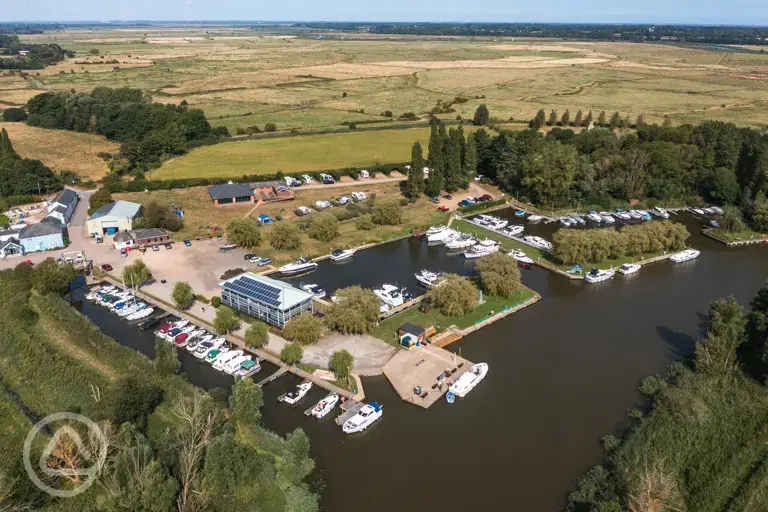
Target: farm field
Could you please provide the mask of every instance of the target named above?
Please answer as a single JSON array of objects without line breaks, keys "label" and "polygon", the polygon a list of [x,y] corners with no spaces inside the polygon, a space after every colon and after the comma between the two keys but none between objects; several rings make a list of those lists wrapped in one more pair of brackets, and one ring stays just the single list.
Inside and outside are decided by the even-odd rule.
[{"label": "farm field", "polygon": [[[412,144],[418,140],[426,152],[429,136],[429,128],[410,128],[404,129],[353,131],[346,133],[312,135],[235,141],[197,148],[182,156],[167,162],[152,174],[153,179],[232,177],[254,174],[273,174],[279,171],[286,172],[313,171],[351,167],[363,167],[383,163],[397,163],[410,161]],[[465,132],[473,131],[475,127],[466,125]]]},{"label": "farm field", "polygon": [[6,128],[14,148],[22,157],[40,160],[53,170],[59,172],[67,170],[76,172],[81,178],[97,180],[101,178],[109,171],[105,161],[96,155],[101,152],[115,153],[119,152],[119,144],[97,135],[60,130],[54,130],[28,126],[22,123],[6,123],[0,122],[0,129]]},{"label": "farm field", "polygon": [[383,119],[387,110],[396,118],[409,111],[423,118],[437,105],[451,103],[457,95],[467,100],[443,115],[447,119],[470,117],[479,103],[487,103],[492,116],[500,121],[528,121],[539,109],[613,111],[634,117],[642,113],[647,121],[696,122],[705,119],[723,119],[750,126],[763,126],[768,112],[768,55],[749,48],[732,47],[733,52],[707,46],[538,40],[519,41],[470,38],[389,37],[384,39],[351,33],[328,33],[322,38],[288,27],[281,33],[255,29],[216,26],[139,29],[75,28],[43,34],[22,36],[25,41],[57,43],[78,53],[76,57],[22,79],[16,75],[0,75],[0,108],[21,103],[42,90],[90,90],[97,86],[138,87],[150,93],[155,101],[177,103],[183,100],[204,110],[212,124],[226,126],[230,131],[274,122],[281,131],[338,127],[341,123]]}]

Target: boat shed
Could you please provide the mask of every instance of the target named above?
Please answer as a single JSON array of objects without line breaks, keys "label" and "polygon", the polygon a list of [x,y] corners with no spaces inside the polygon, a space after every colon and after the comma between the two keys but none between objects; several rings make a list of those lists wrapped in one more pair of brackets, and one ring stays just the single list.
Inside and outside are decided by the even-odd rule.
[{"label": "boat shed", "polygon": [[417,340],[422,343],[426,340],[427,329],[408,322],[398,327],[398,337],[401,337],[405,335],[409,335]]},{"label": "boat shed", "polygon": [[218,283],[221,290],[221,303],[227,306],[236,309],[276,327],[281,328],[294,317],[306,312],[313,313],[313,295],[287,283],[249,272]]},{"label": "boat shed", "polygon": [[133,221],[141,215],[142,205],[137,203],[119,200],[119,201],[108,203],[95,210],[87,222],[89,233],[92,237],[101,236],[105,234],[112,235],[119,233],[121,231],[127,231],[132,229]]}]

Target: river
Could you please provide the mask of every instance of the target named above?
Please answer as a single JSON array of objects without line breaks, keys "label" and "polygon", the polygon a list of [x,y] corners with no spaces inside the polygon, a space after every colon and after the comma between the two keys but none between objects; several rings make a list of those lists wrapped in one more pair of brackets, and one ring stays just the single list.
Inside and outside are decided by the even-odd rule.
[{"label": "river", "polygon": [[[643,267],[638,274],[594,285],[569,280],[539,268],[522,271],[524,283],[543,295],[540,303],[497,322],[450,346],[472,361],[490,363],[488,378],[466,398],[451,405],[441,401],[427,411],[401,402],[384,377],[364,378],[366,396],[383,404],[385,415],[367,433],[345,437],[329,416],[322,423],[303,417],[303,410],[324,394],[315,388],[300,407],[290,408],[275,398],[299,380],[291,374],[265,386],[265,424],[282,435],[300,426],[311,436],[313,456],[327,483],[322,502],[325,511],[456,510],[498,510],[559,511],[580,474],[603,459],[597,438],[606,433],[620,434],[626,423],[626,411],[642,403],[636,387],[644,376],[662,372],[669,363],[691,353],[711,300],[733,294],[745,307],[768,276],[766,247],[730,249],[698,234],[701,222],[684,213],[676,219],[686,224],[692,234],[691,245],[703,251],[699,259],[679,265],[663,262]],[[355,283],[371,286],[393,281],[417,291],[413,273],[424,268],[471,274],[473,268],[459,256],[447,256],[443,248],[431,247],[421,240],[405,239],[357,253],[353,261],[341,265],[327,261],[303,281],[320,284],[329,291]],[[154,351],[152,332],[126,329],[122,321],[85,302],[80,306],[107,334],[152,356]],[[183,352],[183,365],[192,382],[206,388],[231,386],[231,380]],[[556,226],[540,225],[531,232],[547,236]]]}]

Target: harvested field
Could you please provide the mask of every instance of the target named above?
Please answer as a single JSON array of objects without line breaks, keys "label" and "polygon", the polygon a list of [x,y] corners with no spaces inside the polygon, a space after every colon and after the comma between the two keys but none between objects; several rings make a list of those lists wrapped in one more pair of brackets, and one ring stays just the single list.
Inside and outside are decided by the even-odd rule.
[{"label": "harvested field", "polygon": [[[409,161],[412,144],[419,140],[425,149],[429,138],[429,128],[360,131],[356,132],[261,139],[222,143],[195,149],[186,155],[167,162],[159,169],[153,172],[153,178],[158,179],[205,177],[234,177],[250,174],[272,174],[278,171],[289,172],[312,171],[350,167],[363,167],[381,163],[395,163]],[[474,127],[465,127],[468,132]]]},{"label": "harvested field", "polygon": [[55,171],[61,171],[68,170],[73,171],[83,178],[96,180],[101,178],[107,173],[108,169],[104,160],[96,155],[101,152],[117,153],[119,149],[119,144],[107,140],[103,137],[97,135],[59,130],[52,130],[28,126],[22,123],[0,123],[0,129],[5,128],[17,153],[23,157],[41,160],[45,164]]}]

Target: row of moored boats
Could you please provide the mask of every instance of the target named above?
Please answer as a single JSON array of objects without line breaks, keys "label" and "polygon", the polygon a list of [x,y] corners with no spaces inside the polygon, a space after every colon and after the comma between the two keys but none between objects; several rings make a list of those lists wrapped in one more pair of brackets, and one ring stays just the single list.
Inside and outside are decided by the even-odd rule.
[{"label": "row of moored boats", "polygon": [[[625,275],[633,274],[639,271],[642,266],[638,264],[626,263],[621,265],[616,269],[602,269],[594,268],[584,276],[585,281],[589,283],[597,283],[611,279],[618,273]],[[668,259],[674,263],[681,263],[693,260],[699,257],[701,253],[695,249],[686,249],[670,256]]]},{"label": "row of moored boats", "polygon": [[129,321],[143,319],[153,314],[154,310],[150,305],[144,302],[137,300],[134,294],[129,290],[124,291],[115,286],[105,286],[94,290],[85,296],[86,300],[99,304],[118,316]]},{"label": "row of moored boats", "polygon": [[[382,406],[375,402],[371,402],[370,404],[366,404],[350,418],[346,420],[342,426],[342,431],[348,434],[364,431],[383,415]],[[342,401],[337,393],[330,393],[314,405],[306,414],[319,419],[326,417]],[[280,400],[290,405],[296,405],[306,396],[313,387],[313,383],[309,381],[304,381],[293,388],[280,398]]]}]

